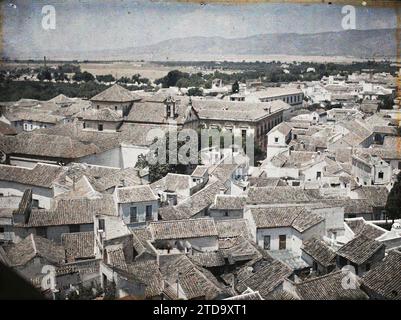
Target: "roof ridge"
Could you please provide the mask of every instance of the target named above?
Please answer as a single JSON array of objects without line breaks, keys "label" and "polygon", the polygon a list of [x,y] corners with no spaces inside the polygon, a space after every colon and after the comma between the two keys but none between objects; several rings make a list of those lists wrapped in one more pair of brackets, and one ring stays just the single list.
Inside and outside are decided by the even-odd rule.
[{"label": "roof ridge", "polygon": [[35,256],[37,253],[37,249],[36,244],[35,242],[33,233],[31,233],[30,236],[31,241]]},{"label": "roof ridge", "polygon": [[299,283],[294,283],[297,285],[301,285],[305,283],[314,281],[329,277],[330,276],[335,274],[344,273],[348,273],[352,271],[346,269],[344,270],[340,270],[334,271],[324,275],[308,279],[305,280]]}]

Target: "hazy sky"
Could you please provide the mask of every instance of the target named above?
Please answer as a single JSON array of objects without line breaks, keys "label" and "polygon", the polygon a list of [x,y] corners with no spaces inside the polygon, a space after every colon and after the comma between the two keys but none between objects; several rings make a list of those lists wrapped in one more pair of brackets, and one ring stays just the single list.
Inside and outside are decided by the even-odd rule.
[{"label": "hazy sky", "polygon": [[[88,0],[48,1],[34,0],[2,1],[3,27],[3,52],[12,57],[28,50],[55,49],[68,51],[119,48],[147,45],[171,38],[193,36],[204,36],[241,37],[264,33],[283,33],[287,32],[310,33],[342,30],[341,23],[342,17],[341,6],[330,5],[266,4],[233,5],[211,4],[206,5],[160,1]],[[356,7],[356,29],[392,28],[396,26],[396,17],[394,9]],[[56,30],[46,30],[42,28],[42,6],[50,3],[56,8]],[[9,4],[15,4],[16,8]]]}]

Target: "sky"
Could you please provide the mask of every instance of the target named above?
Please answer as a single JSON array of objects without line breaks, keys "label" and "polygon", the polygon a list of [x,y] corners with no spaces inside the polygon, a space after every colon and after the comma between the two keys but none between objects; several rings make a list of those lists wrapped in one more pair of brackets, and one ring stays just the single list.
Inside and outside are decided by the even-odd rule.
[{"label": "sky", "polygon": [[[102,49],[111,49],[142,46],[173,38],[193,36],[219,36],[229,38],[242,37],[266,33],[311,33],[342,30],[341,21],[344,16],[341,11],[342,6],[323,4],[304,5],[300,4],[270,4],[266,3],[239,5],[180,3],[169,1],[135,0],[131,1],[123,0],[45,0],[7,0],[2,2],[3,53],[12,58],[22,52],[29,50],[40,50],[44,48],[52,50],[80,51]],[[392,28],[396,26],[396,17],[394,9],[383,8],[356,7],[356,29]],[[42,26],[42,7],[48,4],[54,5],[56,15],[56,29],[46,31]]]}]

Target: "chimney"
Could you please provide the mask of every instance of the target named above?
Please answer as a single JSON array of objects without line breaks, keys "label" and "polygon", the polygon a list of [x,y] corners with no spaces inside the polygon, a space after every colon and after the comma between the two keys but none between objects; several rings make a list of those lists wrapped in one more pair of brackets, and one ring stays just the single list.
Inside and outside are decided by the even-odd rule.
[{"label": "chimney", "polygon": [[126,187],[126,180],[124,179],[120,179],[120,187]]},{"label": "chimney", "polygon": [[222,195],[224,195],[225,191],[225,188],[222,187],[218,190],[221,192],[218,192]]}]

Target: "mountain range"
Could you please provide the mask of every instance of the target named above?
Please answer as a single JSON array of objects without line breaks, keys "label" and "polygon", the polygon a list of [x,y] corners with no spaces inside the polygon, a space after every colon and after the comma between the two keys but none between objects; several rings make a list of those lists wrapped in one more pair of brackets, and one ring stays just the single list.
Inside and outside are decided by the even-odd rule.
[{"label": "mountain range", "polygon": [[110,60],[121,59],[172,60],[176,57],[182,57],[176,60],[191,60],[190,57],[214,57],[219,60],[223,60],[225,56],[291,55],[304,56],[336,56],[360,58],[396,58],[396,29],[376,29],[374,30],[350,30],[309,34],[286,33],[276,34],[262,34],[239,38],[207,37],[198,37],[175,38],[156,43],[151,45],[130,47],[129,43],[125,49],[94,50],[85,52],[60,50],[33,52],[25,52],[29,55],[41,57],[47,55],[55,59],[67,58],[72,59]]}]

